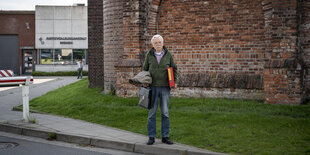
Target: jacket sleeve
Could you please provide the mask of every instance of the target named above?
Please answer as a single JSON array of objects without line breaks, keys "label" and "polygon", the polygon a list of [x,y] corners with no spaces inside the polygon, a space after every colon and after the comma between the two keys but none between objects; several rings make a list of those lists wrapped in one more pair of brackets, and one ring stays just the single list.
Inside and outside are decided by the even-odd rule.
[{"label": "jacket sleeve", "polygon": [[143,66],[142,67],[142,71],[149,71],[149,61],[148,63],[149,51],[146,55]]},{"label": "jacket sleeve", "polygon": [[179,75],[176,63],[175,64],[173,56],[171,53],[171,59],[170,57],[171,61],[170,59],[171,65],[172,68],[173,66],[174,79],[176,84],[180,83],[179,82]]}]

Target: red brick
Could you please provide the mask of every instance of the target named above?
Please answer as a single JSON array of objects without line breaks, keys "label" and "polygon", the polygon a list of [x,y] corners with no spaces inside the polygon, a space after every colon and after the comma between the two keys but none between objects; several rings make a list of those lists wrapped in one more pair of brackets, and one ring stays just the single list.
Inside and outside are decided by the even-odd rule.
[{"label": "red brick", "polygon": [[[263,85],[255,89],[265,90],[267,103],[282,103],[289,104],[302,101],[303,96],[299,95],[291,96],[296,92],[302,92],[301,88],[306,87],[305,95],[310,93],[310,71],[303,78],[300,73],[310,66],[310,47],[307,43],[309,39],[309,28],[305,25],[309,24],[309,9],[306,9],[310,2],[298,1],[266,0],[262,1],[258,0],[251,1],[251,4],[246,1],[240,1],[236,4],[231,4],[231,1],[199,1],[191,0],[185,1],[171,0],[163,1],[155,0],[151,1],[141,0],[136,0],[125,2],[108,0],[104,2],[106,4],[103,10],[104,17],[108,17],[104,21],[104,68],[104,78],[105,86],[117,84],[116,88],[123,89],[128,85],[124,79],[130,72],[134,72],[138,66],[127,66],[127,69],[115,67],[120,62],[127,60],[138,60],[141,68],[145,53],[151,48],[150,40],[153,35],[159,33],[164,37],[166,47],[174,54],[176,63],[184,76],[190,76],[194,73],[203,75],[212,72],[219,74],[227,75],[226,78],[233,74],[239,74],[247,77],[256,76],[263,77]],[[130,89],[117,91],[126,95],[130,95]],[[247,86],[260,81],[244,80]],[[301,26],[299,26],[296,17],[300,17]],[[301,69],[297,68],[296,62],[300,63]],[[301,81],[305,81],[305,87]],[[301,62],[297,57],[303,59]],[[291,98],[296,99],[287,101]]]}]

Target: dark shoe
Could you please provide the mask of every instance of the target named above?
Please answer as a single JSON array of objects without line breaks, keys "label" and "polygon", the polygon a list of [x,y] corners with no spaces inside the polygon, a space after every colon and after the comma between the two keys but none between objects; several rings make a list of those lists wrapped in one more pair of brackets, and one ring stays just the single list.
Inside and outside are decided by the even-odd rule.
[{"label": "dark shoe", "polygon": [[163,137],[162,140],[163,143],[171,145],[174,144],[173,141],[172,141],[167,137]]},{"label": "dark shoe", "polygon": [[149,137],[149,141],[148,139],[147,145],[151,145],[155,142],[155,138],[153,137]]}]

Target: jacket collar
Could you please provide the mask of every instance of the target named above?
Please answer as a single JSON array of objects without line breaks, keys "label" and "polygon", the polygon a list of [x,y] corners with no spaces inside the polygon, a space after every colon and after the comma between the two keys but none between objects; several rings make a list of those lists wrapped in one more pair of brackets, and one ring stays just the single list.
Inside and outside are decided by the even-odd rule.
[{"label": "jacket collar", "polygon": [[[155,52],[154,54],[155,51],[155,48],[153,47],[150,52],[150,54],[155,56]],[[167,48],[164,46],[163,47],[164,51],[165,49],[165,54],[163,55],[165,55],[169,52]]]}]

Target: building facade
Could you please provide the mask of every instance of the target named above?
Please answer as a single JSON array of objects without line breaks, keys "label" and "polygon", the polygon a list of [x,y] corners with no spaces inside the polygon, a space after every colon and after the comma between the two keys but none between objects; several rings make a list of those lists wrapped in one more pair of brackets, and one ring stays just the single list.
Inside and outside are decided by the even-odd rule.
[{"label": "building facade", "polygon": [[0,11],[0,69],[13,70],[16,75],[31,73],[37,60],[36,61],[35,39],[35,11]]},{"label": "building facade", "polygon": [[[38,51],[38,62],[35,68],[36,71],[41,71],[50,72],[61,71],[76,70],[76,62],[80,59],[82,59],[84,64],[87,64],[88,35],[87,22],[87,6],[81,5],[83,6],[36,6],[35,15],[35,22],[36,26],[35,35],[35,47]],[[84,70],[88,69],[88,65],[84,65]]]},{"label": "building facade", "polygon": [[310,58],[309,43],[310,39],[309,32],[309,2],[301,0],[255,0],[250,2],[243,0],[225,0],[221,1],[209,0],[198,1],[192,0],[183,1],[175,0],[135,0],[131,1],[119,0],[88,0],[89,22],[89,86],[94,87],[104,87],[106,93],[115,89],[118,96],[137,96],[138,88],[129,84],[128,79],[141,71],[141,67],[146,53],[151,47],[150,38],[156,34],[161,34],[165,40],[164,44],[173,53],[180,72],[180,81],[178,89],[171,92],[176,96],[201,97],[219,97],[245,99],[256,99],[263,100],[268,103],[279,104],[299,104],[309,97],[310,91]]},{"label": "building facade", "polygon": [[77,68],[76,61],[82,59],[84,64],[84,70],[88,70],[88,60],[87,51],[88,47],[87,6],[79,4],[74,6],[36,6],[36,11],[0,11],[0,69],[6,69],[13,70],[15,75],[30,74],[34,71],[52,72],[61,71],[75,71]]}]

